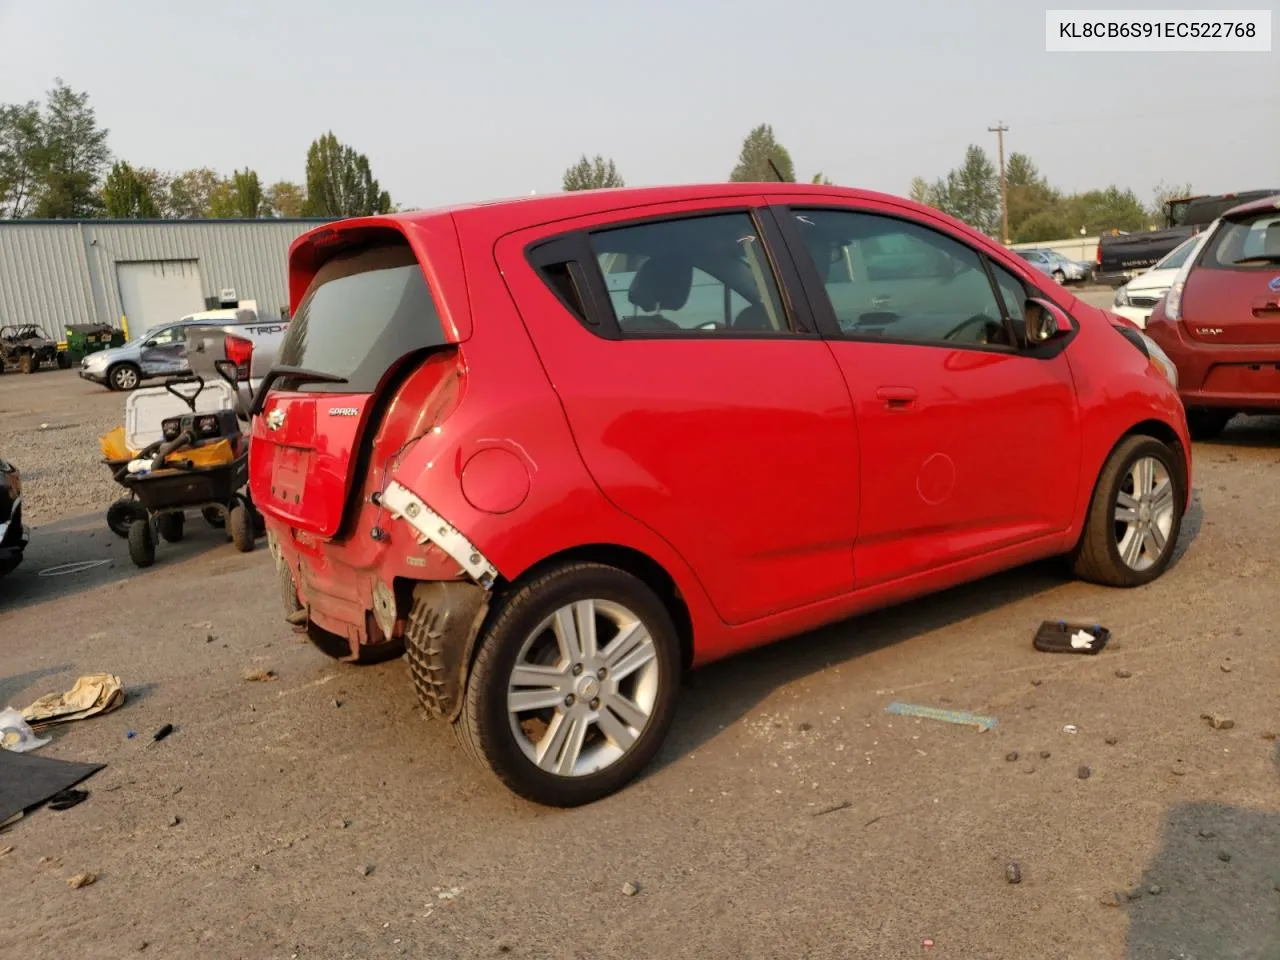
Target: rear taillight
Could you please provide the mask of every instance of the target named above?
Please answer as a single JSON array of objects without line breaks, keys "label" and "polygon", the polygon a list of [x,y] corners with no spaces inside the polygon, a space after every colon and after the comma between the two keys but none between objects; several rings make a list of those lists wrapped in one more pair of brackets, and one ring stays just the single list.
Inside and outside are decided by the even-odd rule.
[{"label": "rear taillight", "polygon": [[227,359],[236,365],[238,379],[248,381],[253,350],[253,345],[251,341],[236,336],[226,336],[224,349]]}]

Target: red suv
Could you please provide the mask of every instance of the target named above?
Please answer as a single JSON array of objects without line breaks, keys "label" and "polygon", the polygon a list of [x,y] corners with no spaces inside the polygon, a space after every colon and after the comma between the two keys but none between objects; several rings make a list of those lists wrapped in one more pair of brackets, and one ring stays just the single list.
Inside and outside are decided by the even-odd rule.
[{"label": "red suv", "polygon": [[1080,577],[1121,587],[1148,583],[1166,569],[1189,498],[1191,465],[1185,419],[1164,358],[1134,327],[1075,298],[994,242],[935,210],[889,196],[822,186],[725,184],[588,192],[328,224],[297,239],[289,258],[293,322],[255,401],[251,492],[267,523],[289,614],[329,655],[363,661],[407,651],[413,682],[429,714],[452,722],[465,748],[520,796],[555,806],[583,804],[618,790],[653,759],[669,726],[682,670],[867,610],[1051,555],[1069,555]]},{"label": "red suv", "polygon": [[1197,253],[1187,261],[1148,321],[1147,332],[1175,363],[1193,437],[1207,440],[1221,433],[1235,413],[1280,413],[1280,195],[1232,208],[1210,227]]}]

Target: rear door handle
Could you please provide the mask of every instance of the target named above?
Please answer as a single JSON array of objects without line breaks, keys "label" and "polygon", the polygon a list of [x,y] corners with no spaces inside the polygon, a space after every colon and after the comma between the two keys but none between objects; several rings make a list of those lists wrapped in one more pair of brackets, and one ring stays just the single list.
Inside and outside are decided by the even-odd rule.
[{"label": "rear door handle", "polygon": [[886,408],[892,411],[908,410],[913,408],[918,397],[918,393],[914,388],[906,387],[883,386],[877,389],[876,395],[884,404]]}]

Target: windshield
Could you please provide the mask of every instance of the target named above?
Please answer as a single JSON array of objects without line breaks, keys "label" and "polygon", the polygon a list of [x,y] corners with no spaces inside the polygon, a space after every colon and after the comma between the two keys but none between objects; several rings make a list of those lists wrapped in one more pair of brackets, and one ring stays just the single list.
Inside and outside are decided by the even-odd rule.
[{"label": "windshield", "polygon": [[1274,270],[1280,262],[1280,209],[1261,212],[1238,220],[1224,221],[1208,240],[1204,256],[1200,261],[1200,267],[1243,270]]},{"label": "windshield", "polygon": [[1182,266],[1200,238],[1196,236],[1188,239],[1176,247],[1168,254],[1154,265],[1151,269],[1176,269]]},{"label": "windshield", "polygon": [[1189,205],[1192,201],[1189,199],[1176,200],[1169,201],[1167,205],[1167,214],[1168,226],[1172,227],[1181,225],[1184,223]]},{"label": "windshield", "polygon": [[[321,266],[295,312],[279,351],[278,364],[336,376],[348,382],[339,386],[342,392],[373,392],[386,372],[413,352],[446,343],[445,334],[420,264],[406,243],[368,247],[338,255]],[[279,381],[279,389],[322,392],[335,390],[333,383],[292,383],[286,378]]]}]

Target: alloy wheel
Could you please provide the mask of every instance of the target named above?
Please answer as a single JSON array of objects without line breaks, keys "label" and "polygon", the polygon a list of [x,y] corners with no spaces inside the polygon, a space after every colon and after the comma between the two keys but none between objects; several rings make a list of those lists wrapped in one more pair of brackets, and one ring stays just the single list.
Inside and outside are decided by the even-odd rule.
[{"label": "alloy wheel", "polygon": [[1174,525],[1176,508],[1174,483],[1165,464],[1151,455],[1134,460],[1126,472],[1117,495],[1113,514],[1117,550],[1122,562],[1133,571],[1144,571],[1157,564],[1170,547],[1169,538]]},{"label": "alloy wheel", "polygon": [[621,603],[587,598],[561,607],[542,621],[524,640],[508,679],[507,707],[512,733],[525,756],[545,772],[564,777],[585,777],[610,767],[628,753],[649,725],[658,698],[661,675],[655,640],[639,617]]}]

